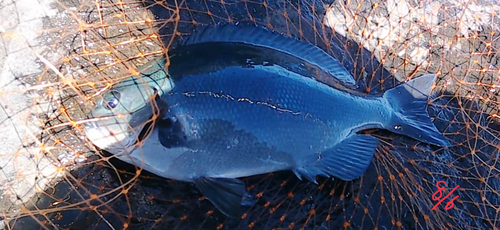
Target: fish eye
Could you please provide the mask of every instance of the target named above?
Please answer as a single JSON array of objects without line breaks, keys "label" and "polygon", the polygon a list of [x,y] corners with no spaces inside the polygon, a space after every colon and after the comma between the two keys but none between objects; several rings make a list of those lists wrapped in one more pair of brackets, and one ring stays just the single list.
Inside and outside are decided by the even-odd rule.
[{"label": "fish eye", "polygon": [[115,90],[112,90],[108,92],[103,96],[103,100],[104,106],[108,109],[113,109],[119,104],[120,94],[119,92]]}]

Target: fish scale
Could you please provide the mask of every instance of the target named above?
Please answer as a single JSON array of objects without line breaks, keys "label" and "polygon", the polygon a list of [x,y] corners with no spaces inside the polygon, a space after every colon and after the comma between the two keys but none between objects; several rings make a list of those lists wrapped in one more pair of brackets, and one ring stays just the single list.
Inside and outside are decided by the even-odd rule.
[{"label": "fish scale", "polygon": [[[346,128],[350,132],[352,127],[358,124],[375,124],[385,122],[377,117],[380,113],[391,113],[382,105],[382,101],[374,97],[366,97],[354,98],[350,94],[322,85],[318,85],[313,88],[309,86],[315,83],[314,79],[305,78],[291,72],[286,76],[282,75],[283,68],[278,66],[253,66],[252,68],[242,67],[231,67],[201,76],[184,76],[180,81],[176,81],[176,87],[164,97],[168,104],[175,105],[170,111],[168,116],[183,116],[184,113],[193,118],[188,124],[197,124],[197,119],[221,119],[230,121],[237,128],[253,133],[261,142],[270,143],[281,151],[287,150],[293,145],[301,155],[311,151],[310,146],[317,151],[321,151],[334,145],[348,134]],[[293,135],[304,135],[298,130],[316,130],[303,138],[297,137]],[[197,88],[199,92],[191,92],[195,96],[185,96],[184,92]],[[288,103],[286,95],[294,95]],[[364,112],[363,116],[352,116],[359,112]],[[177,112],[176,107],[183,108]],[[329,103],[316,103],[325,101]],[[225,95],[228,99],[219,95]],[[363,106],[363,103],[371,107]],[[238,118],[244,115],[244,119]]]},{"label": "fish scale", "polygon": [[[380,97],[363,95],[352,90],[354,79],[337,61],[320,49],[310,44],[255,26],[227,24],[201,28],[179,46],[170,52],[169,76],[164,78],[167,87],[160,86],[164,93],[153,99],[163,111],[160,118],[153,123],[151,135],[140,145],[128,144],[119,139],[114,142],[110,132],[120,132],[125,138],[139,141],[124,120],[113,124],[99,120],[88,124],[85,128],[88,137],[95,145],[116,154],[119,159],[166,178],[194,182],[206,198],[212,202],[220,211],[229,216],[238,218],[245,185],[237,178],[282,170],[291,170],[300,178],[305,178],[315,183],[317,175],[337,178],[348,181],[358,178],[368,168],[380,139],[358,132],[368,129],[379,128],[410,137],[425,143],[440,146],[450,145],[433,124],[427,112],[427,101],[435,75],[427,74],[407,82],[387,91]],[[119,101],[116,108],[97,105],[88,118],[111,116],[132,111],[128,121],[149,119],[152,113],[151,101],[135,103],[130,99],[143,94],[130,89],[132,85],[128,87],[112,87],[109,92],[129,93],[125,98],[113,98],[114,93],[107,96],[114,101]],[[147,84],[145,88],[152,87],[157,90],[155,85]]]}]

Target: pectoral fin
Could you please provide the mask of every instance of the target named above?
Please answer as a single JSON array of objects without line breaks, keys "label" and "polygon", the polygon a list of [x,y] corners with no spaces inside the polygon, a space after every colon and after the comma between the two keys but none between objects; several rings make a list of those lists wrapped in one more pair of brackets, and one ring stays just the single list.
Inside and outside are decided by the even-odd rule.
[{"label": "pectoral fin", "polygon": [[240,208],[243,196],[245,192],[245,187],[244,183],[240,180],[232,178],[221,178],[199,177],[194,182],[200,190],[205,197],[209,200],[224,214],[230,217],[234,218],[238,218],[241,214],[241,210]]},{"label": "pectoral fin", "polygon": [[186,146],[187,141],[186,140],[186,135],[181,123],[174,117],[167,117],[162,119],[158,119],[156,126],[158,130],[158,137],[162,145],[167,148],[172,148],[177,147]]}]

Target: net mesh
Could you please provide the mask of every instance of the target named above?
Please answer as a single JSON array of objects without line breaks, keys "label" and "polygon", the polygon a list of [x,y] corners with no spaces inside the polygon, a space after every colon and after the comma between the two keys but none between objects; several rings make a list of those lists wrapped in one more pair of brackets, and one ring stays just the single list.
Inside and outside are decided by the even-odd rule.
[{"label": "net mesh", "polygon": [[[396,0],[380,1],[274,0],[167,1],[131,0],[7,0],[0,2],[0,99],[0,142],[0,229],[313,229],[498,229],[500,219],[499,136],[498,94],[500,74],[498,48],[500,44],[500,5],[497,1],[465,0],[431,1]],[[182,38],[201,26],[227,22],[257,24],[317,45],[339,60],[356,79],[361,93],[378,95],[404,81],[429,72],[440,75],[428,108],[436,126],[453,145],[446,148],[429,147],[411,139],[380,131],[373,134],[382,139],[370,166],[360,179],[349,182],[319,178],[318,185],[297,179],[291,172],[280,172],[243,178],[252,201],[241,218],[231,219],[224,216],[190,183],[164,179],[117,160],[111,155],[97,151],[86,138],[82,130],[86,115],[104,90],[128,76],[138,74],[137,68],[169,51]],[[447,182],[443,197],[458,185],[451,197],[433,209],[437,202],[433,198],[438,180]],[[453,208],[446,210],[447,201],[457,195]]]}]

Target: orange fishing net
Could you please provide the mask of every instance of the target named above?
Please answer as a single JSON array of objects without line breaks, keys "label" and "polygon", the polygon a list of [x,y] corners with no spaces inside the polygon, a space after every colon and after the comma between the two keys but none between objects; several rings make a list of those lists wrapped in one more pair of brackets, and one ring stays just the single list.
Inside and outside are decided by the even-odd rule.
[{"label": "orange fishing net", "polygon": [[[499,123],[497,96],[500,85],[499,55],[500,39],[500,4],[496,1],[421,1],[399,0],[377,1],[265,0],[176,0],[160,1],[138,0],[70,0],[42,1],[9,0],[0,2],[0,25],[0,99],[0,128],[2,145],[0,153],[0,228],[13,229],[496,229],[500,226]],[[299,180],[290,172],[281,172],[245,178],[250,204],[241,218],[231,219],[220,213],[193,184],[161,178],[120,161],[96,150],[86,138],[81,128],[95,98],[112,85],[131,75],[137,75],[137,67],[168,52],[180,39],[202,25],[213,25],[221,22],[240,23],[255,23],[314,44],[338,59],[356,79],[362,93],[377,95],[403,81],[429,72],[440,74],[428,109],[436,126],[453,145],[448,148],[429,147],[411,139],[381,131],[372,134],[382,139],[369,168],[360,179],[349,182],[319,178],[319,185]],[[437,181],[447,182],[441,197],[453,193],[438,206]],[[459,196],[451,209],[445,210],[446,205],[455,196]]]}]

